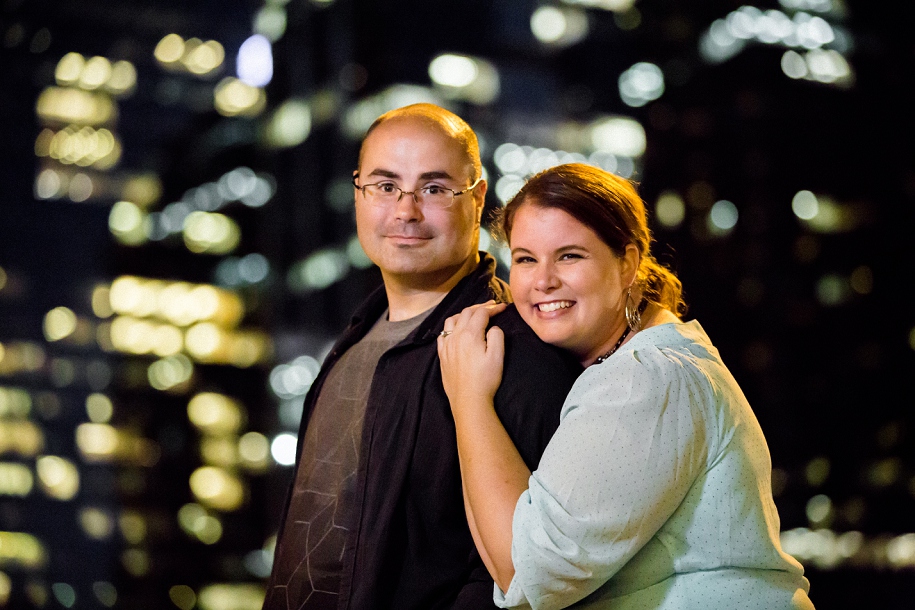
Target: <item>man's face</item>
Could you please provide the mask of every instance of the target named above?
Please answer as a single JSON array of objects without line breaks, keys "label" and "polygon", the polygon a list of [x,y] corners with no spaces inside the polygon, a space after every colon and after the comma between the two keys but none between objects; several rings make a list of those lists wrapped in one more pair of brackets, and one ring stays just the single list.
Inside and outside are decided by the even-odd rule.
[{"label": "man's face", "polygon": [[[457,276],[463,276],[476,266],[480,219],[486,187],[482,182],[475,190],[455,197],[452,207],[443,209],[419,205],[409,194],[389,205],[373,205],[359,190],[355,190],[357,231],[362,247],[370,259],[379,266],[386,282],[396,282],[407,288],[433,290]],[[406,191],[413,191],[433,183],[459,192],[471,185],[472,167],[460,144],[431,122],[409,116],[383,122],[368,136],[363,146],[358,185],[389,182]]]}]

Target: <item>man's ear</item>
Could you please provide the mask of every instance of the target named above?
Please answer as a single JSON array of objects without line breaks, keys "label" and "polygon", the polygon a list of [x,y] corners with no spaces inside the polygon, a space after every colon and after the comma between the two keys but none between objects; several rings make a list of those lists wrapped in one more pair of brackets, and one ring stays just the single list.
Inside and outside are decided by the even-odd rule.
[{"label": "man's ear", "polygon": [[482,215],[485,204],[485,196],[488,189],[488,184],[485,180],[481,180],[474,191],[474,201],[477,208],[476,215],[477,224],[481,224]]}]

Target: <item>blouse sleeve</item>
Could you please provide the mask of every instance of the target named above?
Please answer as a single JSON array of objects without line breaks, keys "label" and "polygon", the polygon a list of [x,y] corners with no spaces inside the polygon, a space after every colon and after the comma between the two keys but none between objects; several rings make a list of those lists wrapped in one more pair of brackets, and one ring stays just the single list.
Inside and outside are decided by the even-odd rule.
[{"label": "blouse sleeve", "polygon": [[693,482],[705,471],[708,448],[705,415],[702,411],[702,382],[685,371],[689,364],[669,358],[653,347],[622,353],[600,365],[591,367],[580,377],[565,403],[561,424],[529,481],[529,489],[521,496],[514,512],[512,556],[516,574],[504,595],[496,586],[495,601],[501,607],[563,608],[582,599],[604,584],[656,534],[686,495]]}]

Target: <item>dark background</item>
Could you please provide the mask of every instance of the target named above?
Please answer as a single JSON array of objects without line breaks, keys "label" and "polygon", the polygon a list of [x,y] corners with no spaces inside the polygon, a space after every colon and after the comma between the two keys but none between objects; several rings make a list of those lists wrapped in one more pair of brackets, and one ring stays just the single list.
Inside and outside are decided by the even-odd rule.
[{"label": "dark background", "polygon": [[[180,528],[177,510],[195,501],[187,479],[202,463],[197,432],[187,419],[187,400],[201,390],[224,393],[242,402],[248,415],[244,429],[272,438],[294,429],[294,410],[271,390],[270,372],[302,355],[320,358],[357,303],[380,281],[376,270],[351,263],[328,287],[303,289],[287,276],[314,253],[343,250],[354,234],[350,180],[359,143],[344,127],[353,109],[401,83],[431,88],[428,63],[445,51],[485,59],[499,71],[500,95],[488,104],[442,99],[478,131],[490,184],[487,206],[496,208],[494,149],[503,142],[558,149],[558,127],[611,115],[631,116],[644,126],[648,145],[633,174],[652,215],[656,254],[683,279],[690,317],[701,321],[744,390],[768,438],[775,473],[773,483],[787,548],[804,562],[817,608],[908,608],[915,579],[915,467],[912,422],[913,330],[911,233],[915,200],[912,7],[909,3],[825,2],[842,10],[822,14],[851,41],[843,53],[855,75],[849,88],[787,77],[779,65],[785,46],[752,42],[728,60],[710,64],[698,50],[705,31],[742,4],[721,0],[700,3],[642,0],[626,13],[548,2],[301,1],[274,4],[287,15],[285,34],[273,43],[274,72],[263,113],[253,117],[225,117],[213,110],[213,89],[223,77],[234,75],[234,59],[262,3],[244,0],[215,2],[2,0],[0,21],[0,346],[29,342],[44,350],[45,363],[31,371],[6,371],[0,355],[0,388],[21,388],[31,396],[30,418],[45,434],[41,453],[0,452],[0,463],[26,464],[34,473],[39,455],[67,456],[80,470],[80,492],[68,501],[49,499],[37,486],[26,496],[0,495],[0,532],[30,532],[44,545],[46,561],[28,567],[0,550],[0,599],[11,607],[246,608],[239,593],[231,606],[203,593],[212,584],[260,586],[291,469],[274,463],[261,472],[240,470],[247,498],[238,510],[209,512],[222,523],[222,538],[206,545]],[[238,166],[250,167],[275,183],[275,195],[260,209],[233,204],[221,209],[241,226],[241,242],[230,256],[194,255],[176,237],[129,247],[112,238],[107,219],[119,193],[100,193],[83,202],[37,196],[37,175],[55,162],[34,155],[36,137],[46,125],[36,113],[36,98],[54,82],[55,65],[68,51],[132,61],[138,73],[136,90],[120,100],[115,130],[125,151],[118,165],[98,175],[113,181],[142,172],[158,176],[162,195],[146,211],[155,212]],[[46,340],[41,327],[47,311],[65,305],[94,326],[103,323],[90,306],[92,288],[124,275],[227,285],[219,264],[254,252],[265,256],[271,271],[263,280],[234,288],[247,304],[243,326],[270,334],[273,355],[251,368],[198,363],[193,381],[173,392],[157,392],[143,380],[154,358],[102,350],[98,344]],[[162,457],[153,465],[84,463],[74,443],[74,427],[87,419],[83,402],[91,392],[105,392],[115,405],[113,421],[156,443]],[[227,58],[220,73],[205,78],[164,70],[152,56],[158,40],[172,33],[222,42]],[[565,49],[539,43],[528,25],[535,8],[548,4],[578,11],[588,20],[588,35]],[[312,124],[308,138],[294,147],[272,148],[263,135],[272,114],[290,97],[310,104]],[[792,214],[791,199],[802,189],[836,202],[855,226],[840,232],[817,232]],[[616,80],[631,65],[644,60],[662,68],[665,93],[640,108],[622,102]],[[87,536],[78,517],[86,507],[98,507],[115,522],[126,513],[139,516],[147,531],[142,540],[127,540],[116,526],[107,536]],[[706,227],[709,210],[718,199],[733,202],[740,216],[732,232],[716,236]],[[656,222],[655,204],[668,191],[685,200],[685,220],[674,228]],[[770,0],[757,8],[795,12]]]}]

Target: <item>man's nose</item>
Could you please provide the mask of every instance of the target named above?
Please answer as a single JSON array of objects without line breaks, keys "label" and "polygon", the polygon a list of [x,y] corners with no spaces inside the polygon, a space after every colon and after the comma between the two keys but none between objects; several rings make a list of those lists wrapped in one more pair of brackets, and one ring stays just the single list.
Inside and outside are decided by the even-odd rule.
[{"label": "man's nose", "polygon": [[417,220],[422,218],[422,211],[420,206],[416,199],[415,192],[402,191],[395,204],[395,214],[398,219],[405,220]]}]

